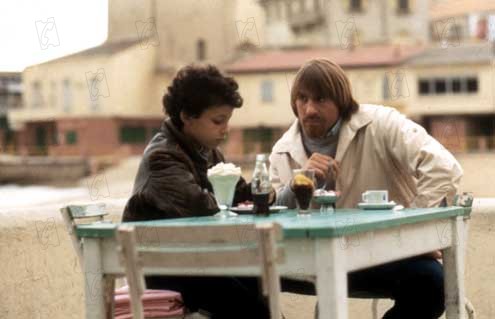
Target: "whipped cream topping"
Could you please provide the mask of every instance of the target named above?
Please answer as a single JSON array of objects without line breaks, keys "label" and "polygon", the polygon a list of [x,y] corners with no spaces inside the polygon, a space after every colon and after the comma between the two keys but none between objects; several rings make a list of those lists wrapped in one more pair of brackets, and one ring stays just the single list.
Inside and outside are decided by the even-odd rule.
[{"label": "whipped cream topping", "polygon": [[241,174],[241,168],[236,166],[232,163],[225,163],[221,162],[216,165],[209,169],[208,169],[207,173],[208,177],[215,175],[216,176],[226,176],[233,175],[240,176]]},{"label": "whipped cream topping", "polygon": [[338,194],[334,191],[330,190],[329,191],[322,189],[318,189],[314,191],[313,196],[335,196]]}]

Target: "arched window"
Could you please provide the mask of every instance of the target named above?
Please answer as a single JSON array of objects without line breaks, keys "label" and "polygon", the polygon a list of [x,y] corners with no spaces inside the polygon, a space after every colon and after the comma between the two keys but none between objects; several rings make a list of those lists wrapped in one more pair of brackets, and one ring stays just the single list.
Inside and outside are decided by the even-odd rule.
[{"label": "arched window", "polygon": [[263,80],[261,84],[261,98],[262,102],[269,103],[273,102],[273,81],[269,80]]},{"label": "arched window", "polygon": [[350,0],[350,11],[353,12],[359,12],[363,10],[363,7],[362,0]]},{"label": "arched window", "polygon": [[398,12],[403,13],[408,13],[410,10],[410,5],[409,0],[398,0]]},{"label": "arched window", "polygon": [[71,83],[69,79],[64,79],[62,83],[62,100],[63,110],[66,112],[70,112],[72,108],[72,92]]},{"label": "arched window", "polygon": [[197,42],[197,49],[196,47],[197,53],[197,59],[200,61],[202,61],[206,59],[206,44],[204,40],[203,39],[199,39]]},{"label": "arched window", "polygon": [[383,78],[382,85],[382,92],[383,100],[386,101],[390,99],[390,92],[388,75],[386,73]]}]

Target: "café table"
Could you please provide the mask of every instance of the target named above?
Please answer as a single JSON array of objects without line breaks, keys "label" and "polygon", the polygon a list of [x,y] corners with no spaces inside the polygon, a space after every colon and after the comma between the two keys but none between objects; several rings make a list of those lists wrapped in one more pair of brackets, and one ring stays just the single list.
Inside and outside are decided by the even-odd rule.
[{"label": "caf\u00e9 table", "polygon": [[[448,319],[466,318],[464,304],[465,296],[464,273],[467,225],[471,210],[467,207],[452,206],[448,207],[393,210],[380,210],[338,209],[333,213],[314,212],[308,216],[299,216],[296,210],[286,210],[266,217],[246,215],[222,219],[215,217],[199,217],[159,220],[133,223],[142,225],[193,226],[228,224],[257,223],[270,221],[280,224],[283,229],[283,244],[285,251],[285,262],[279,266],[280,275],[290,277],[295,275],[315,279],[320,319],[343,319],[348,317],[347,273],[358,270],[438,250],[442,251],[445,276],[445,295],[446,315]],[[85,297],[86,319],[104,319],[107,312],[104,291],[108,280],[125,275],[124,270],[119,261],[115,236],[119,223],[96,222],[91,224],[78,225],[76,231],[77,236],[83,239],[83,270],[85,278]],[[189,269],[154,269],[153,273],[144,268],[145,274],[214,276],[219,275],[248,276],[256,274],[256,268],[235,268],[226,272],[225,268]]]}]

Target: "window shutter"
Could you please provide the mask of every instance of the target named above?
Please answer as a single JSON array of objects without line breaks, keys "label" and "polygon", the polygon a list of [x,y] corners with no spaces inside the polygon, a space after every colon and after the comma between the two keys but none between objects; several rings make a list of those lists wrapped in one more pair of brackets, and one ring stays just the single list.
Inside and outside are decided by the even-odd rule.
[{"label": "window shutter", "polygon": [[[353,0],[341,0],[343,5],[343,8],[345,12],[352,12],[352,4]],[[368,7],[369,0],[361,0],[361,8],[362,12],[367,12],[365,11],[369,8]]]},{"label": "window shutter", "polygon": [[409,0],[409,12],[412,14],[414,14],[416,10],[417,0]]},{"label": "window shutter", "polygon": [[361,3],[363,12],[366,12],[368,10],[369,4],[369,0],[362,0]]},{"label": "window shutter", "polygon": [[349,12],[351,8],[351,1],[353,0],[341,0],[342,5],[344,12]]}]

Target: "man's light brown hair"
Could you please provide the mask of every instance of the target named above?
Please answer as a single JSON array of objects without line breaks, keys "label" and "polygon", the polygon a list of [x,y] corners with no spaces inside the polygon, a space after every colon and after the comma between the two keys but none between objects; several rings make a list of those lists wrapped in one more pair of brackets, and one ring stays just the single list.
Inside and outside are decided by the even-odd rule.
[{"label": "man's light brown hair", "polygon": [[353,113],[357,112],[359,108],[359,104],[355,101],[353,97],[350,83],[342,68],[335,63],[327,59],[322,58],[318,59],[313,59],[305,63],[299,70],[295,77],[291,92],[291,106],[295,115],[297,116],[296,101],[299,94],[303,91],[311,95],[312,98],[318,97],[323,98],[327,98],[333,101],[339,110],[340,117],[344,120],[349,120]]}]

